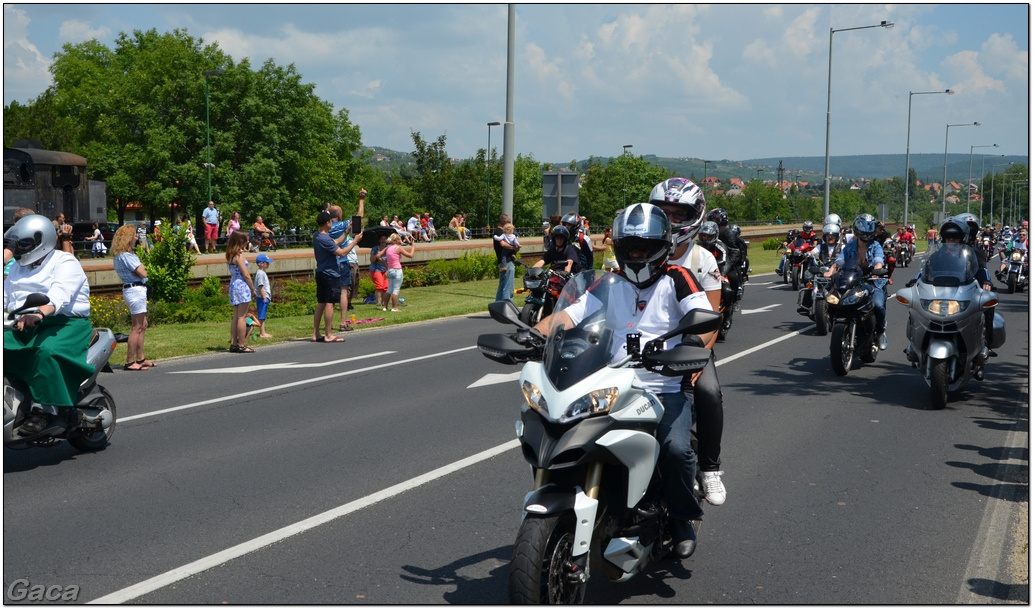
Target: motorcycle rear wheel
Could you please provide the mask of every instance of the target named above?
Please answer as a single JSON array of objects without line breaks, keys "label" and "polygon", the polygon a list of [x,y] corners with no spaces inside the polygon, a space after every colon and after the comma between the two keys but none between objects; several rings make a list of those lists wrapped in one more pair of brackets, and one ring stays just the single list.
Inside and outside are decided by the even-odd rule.
[{"label": "motorcycle rear wheel", "polygon": [[574,524],[572,519],[557,516],[543,517],[527,515],[522,522],[514,548],[508,581],[508,596],[510,604],[583,604],[587,584],[570,582],[568,566],[572,559],[572,551],[574,547]]},{"label": "motorcycle rear wheel", "polygon": [[[88,452],[102,450],[107,446],[115,430],[117,419],[115,403],[109,392],[102,387],[100,391],[104,398],[103,403],[97,403],[96,406],[111,413],[112,419],[111,425],[106,429],[84,429],[68,437],[69,444],[78,450]],[[93,408],[85,410],[92,412]]]},{"label": "motorcycle rear wheel", "polygon": [[931,404],[931,409],[936,410],[943,409],[947,403],[947,399],[949,380],[948,360],[942,359],[935,359],[930,362],[930,373],[929,377]]},{"label": "motorcycle rear wheel", "polygon": [[850,323],[835,323],[831,330],[830,349],[830,357],[833,370],[838,376],[846,376],[851,368],[853,361],[855,347],[850,341]]}]

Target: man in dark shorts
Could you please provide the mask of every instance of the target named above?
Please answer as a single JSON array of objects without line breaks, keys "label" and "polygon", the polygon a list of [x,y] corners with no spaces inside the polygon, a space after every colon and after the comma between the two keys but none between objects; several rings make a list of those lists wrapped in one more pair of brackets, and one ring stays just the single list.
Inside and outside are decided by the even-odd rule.
[{"label": "man in dark shorts", "polygon": [[[361,240],[362,233],[355,235],[353,241],[345,248],[340,247],[340,243],[348,234],[343,232],[338,241],[330,237],[329,233],[333,220],[333,215],[327,211],[322,211],[317,217],[318,230],[314,235],[313,244],[316,263],[315,273],[317,288],[317,304],[314,315],[314,325],[313,342],[344,342],[344,339],[333,335],[332,326],[334,311],[334,304],[341,300],[341,284],[338,258],[346,256]],[[324,329],[324,333],[320,335],[320,322],[322,318]]]}]

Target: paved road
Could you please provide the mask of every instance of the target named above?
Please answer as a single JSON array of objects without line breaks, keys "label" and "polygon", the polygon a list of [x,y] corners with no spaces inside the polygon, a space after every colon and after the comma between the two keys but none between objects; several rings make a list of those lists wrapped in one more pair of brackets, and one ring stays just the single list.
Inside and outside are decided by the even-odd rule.
[{"label": "paved road", "polygon": [[[473,348],[477,335],[502,329],[483,314],[421,324],[350,333],[345,344],[286,343],[248,355],[224,353],[166,361],[141,376],[122,372],[103,377],[119,404],[120,424],[109,449],[96,454],[79,454],[67,447],[4,453],[4,587],[23,577],[34,585],[80,586],[79,601],[163,603],[504,603],[508,561],[530,477],[512,438],[520,395],[515,383],[472,385],[517,371],[488,361]],[[890,350],[845,378],[836,377],[829,366],[828,339],[812,335],[809,320],[795,313],[795,294],[769,276],[754,278],[727,342],[717,345],[726,409],[724,456],[729,499],[722,507],[708,507],[697,555],[683,563],[663,562],[626,585],[591,579],[589,603],[937,604],[998,601],[1016,593],[1004,572],[1009,520],[1028,509],[1028,296],[1001,294],[1009,337],[983,383],[974,382],[942,412],[927,411],[926,385],[903,357],[905,308],[889,303]],[[902,268],[897,285],[914,272]]]}]

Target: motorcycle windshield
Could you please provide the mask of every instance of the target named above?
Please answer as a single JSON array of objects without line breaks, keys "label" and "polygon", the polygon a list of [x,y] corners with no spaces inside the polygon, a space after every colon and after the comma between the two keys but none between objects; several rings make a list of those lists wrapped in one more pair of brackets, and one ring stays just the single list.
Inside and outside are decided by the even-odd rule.
[{"label": "motorcycle windshield", "polygon": [[632,284],[616,273],[602,273],[598,276],[593,269],[572,276],[565,286],[559,297],[548,327],[543,363],[548,379],[561,392],[589,375],[607,366],[611,361],[623,356],[622,344],[615,344],[613,322],[606,313],[617,306],[636,306],[637,292]]},{"label": "motorcycle windshield", "polygon": [[810,242],[801,237],[797,237],[794,241],[792,247],[795,250],[803,250]]},{"label": "motorcycle windshield", "polygon": [[922,281],[930,285],[949,287],[966,285],[975,280],[979,266],[977,253],[968,246],[961,244],[939,243],[927,257],[922,270]]}]

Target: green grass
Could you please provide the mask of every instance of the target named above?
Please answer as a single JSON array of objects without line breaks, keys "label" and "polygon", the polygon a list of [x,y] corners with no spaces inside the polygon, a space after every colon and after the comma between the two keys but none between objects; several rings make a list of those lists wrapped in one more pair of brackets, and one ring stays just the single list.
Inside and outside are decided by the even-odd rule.
[{"label": "green grass", "polygon": [[[498,284],[498,279],[485,280],[436,286],[403,289],[399,295],[405,300],[398,313],[385,312],[375,305],[356,304],[353,312],[358,320],[384,318],[376,322],[356,325],[356,331],[452,316],[486,312],[488,304],[494,300]],[[145,334],[145,351],[147,358],[153,360],[227,350],[230,343],[230,322],[199,322],[189,323],[151,325]],[[290,340],[310,340],[313,332],[313,316],[299,316],[266,319],[266,331],[274,336],[270,339],[257,338],[257,327],[253,331],[249,346],[259,349],[264,345]],[[126,356],[126,346],[120,343],[110,360],[116,364],[124,363]],[[335,330],[340,320],[340,314],[338,309],[333,320]],[[522,304],[523,298],[517,295],[516,301]],[[346,337],[354,332],[338,334]],[[516,287],[521,285],[518,276]]]}]

